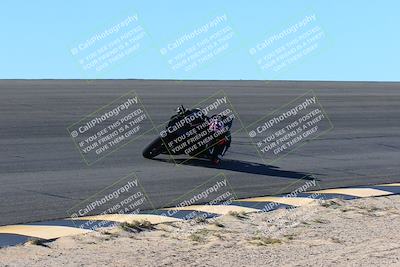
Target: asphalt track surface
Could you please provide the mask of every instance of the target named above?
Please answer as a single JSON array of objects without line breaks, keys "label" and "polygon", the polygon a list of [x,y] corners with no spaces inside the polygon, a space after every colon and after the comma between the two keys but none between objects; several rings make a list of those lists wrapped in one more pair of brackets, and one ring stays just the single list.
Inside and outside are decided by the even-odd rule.
[{"label": "asphalt track surface", "polygon": [[[0,225],[64,218],[70,208],[134,171],[156,208],[162,207],[218,174],[223,173],[227,176],[236,194],[240,198],[289,192],[304,183],[300,178],[312,174],[317,178],[319,188],[327,188],[400,182],[400,83],[334,82],[190,81],[98,80],[94,81],[76,80],[45,80],[41,81],[19,80],[2,80],[0,86]],[[167,156],[162,156],[157,160],[144,159],[141,154],[143,148],[156,137],[152,132],[147,134],[91,166],[87,166],[82,160],[67,131],[68,126],[127,92],[135,89],[155,124],[161,124],[171,116],[175,107],[181,104],[192,106],[221,89],[227,94],[245,126],[249,125],[311,89],[315,92],[334,126],[331,131],[313,140],[271,165],[264,164],[255,150],[244,131],[237,131],[241,124],[235,121],[232,145],[221,166],[216,167],[200,160],[190,161],[178,167],[169,161]],[[176,160],[183,158],[176,155]]]}]

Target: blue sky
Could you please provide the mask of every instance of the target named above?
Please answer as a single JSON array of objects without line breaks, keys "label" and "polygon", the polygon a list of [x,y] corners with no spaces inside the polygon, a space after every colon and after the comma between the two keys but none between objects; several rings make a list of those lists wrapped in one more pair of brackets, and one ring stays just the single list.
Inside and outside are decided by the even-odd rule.
[{"label": "blue sky", "polygon": [[[0,78],[5,79],[17,78],[36,79],[46,78],[75,79],[103,78],[172,79],[220,79],[337,80],[399,81],[398,67],[400,40],[398,28],[400,24],[399,3],[394,1],[358,1],[354,0],[330,1],[283,0],[279,1],[177,1],[115,1],[89,0],[51,1],[47,0],[29,1],[10,0],[1,2],[0,28],[2,34],[0,56]],[[125,55],[100,71],[82,64],[82,59],[97,50],[96,55],[90,59],[101,61],[99,49],[105,47],[111,51],[111,43],[138,26],[140,30],[130,38],[144,34],[139,41],[132,40],[132,50],[127,46],[118,51]],[[259,47],[262,42],[286,30],[310,16],[315,16],[315,21],[288,35],[254,55],[249,52],[251,48]],[[135,15],[137,20],[91,45],[90,49],[84,49],[76,55],[71,54],[71,48],[82,46],[86,41]],[[290,46],[296,38],[303,38],[305,33],[317,26],[320,34],[317,41],[312,40],[315,50],[299,47],[290,55]],[[262,67],[259,63],[262,56],[268,56],[268,60],[263,63],[272,65],[271,60],[285,62],[285,68]],[[225,39],[221,34],[215,47],[208,46],[207,52],[203,41],[218,33],[225,33]],[[169,50],[176,41],[196,32],[194,36],[179,47]],[[214,21],[220,23],[206,32],[197,32],[205,25],[209,25]],[[193,53],[201,51],[205,53],[196,58]],[[183,65],[191,63],[197,60],[196,67]],[[167,48],[167,55],[161,53],[162,48]],[[191,54],[187,49],[195,47]]]}]

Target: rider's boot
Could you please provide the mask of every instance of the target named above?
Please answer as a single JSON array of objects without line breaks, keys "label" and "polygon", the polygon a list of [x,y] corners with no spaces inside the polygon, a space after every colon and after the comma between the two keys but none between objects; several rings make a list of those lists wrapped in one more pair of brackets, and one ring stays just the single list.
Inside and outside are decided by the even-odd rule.
[{"label": "rider's boot", "polygon": [[228,146],[228,141],[224,138],[223,138],[214,145],[210,150],[210,157],[213,164],[218,165],[221,161],[224,155],[227,150]]}]

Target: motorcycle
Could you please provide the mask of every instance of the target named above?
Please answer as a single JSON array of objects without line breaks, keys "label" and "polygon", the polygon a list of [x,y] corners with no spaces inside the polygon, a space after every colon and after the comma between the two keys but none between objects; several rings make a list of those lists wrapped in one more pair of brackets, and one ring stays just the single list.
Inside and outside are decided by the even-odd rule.
[{"label": "motorcycle", "polygon": [[209,117],[202,115],[200,109],[189,111],[185,110],[184,114],[172,116],[165,128],[156,139],[147,146],[143,151],[143,157],[151,159],[161,154],[180,155],[188,155],[192,157],[210,159],[213,163],[218,164],[230,146],[231,140],[231,134],[230,130],[232,126],[234,116],[216,115]]}]

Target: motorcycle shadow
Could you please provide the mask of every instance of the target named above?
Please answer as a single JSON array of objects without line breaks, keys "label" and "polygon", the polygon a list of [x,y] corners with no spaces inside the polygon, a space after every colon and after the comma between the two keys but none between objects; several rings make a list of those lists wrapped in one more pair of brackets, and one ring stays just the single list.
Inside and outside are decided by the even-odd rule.
[{"label": "motorcycle shadow", "polygon": [[238,160],[225,159],[218,165],[212,164],[209,160],[197,159],[173,159],[175,160],[167,159],[156,159],[152,159],[155,160],[173,164],[180,164],[189,166],[204,167],[231,171],[251,174],[278,177],[294,179],[313,180],[319,181],[315,176],[308,173],[299,172],[293,171],[281,170],[280,167],[258,163]]}]

